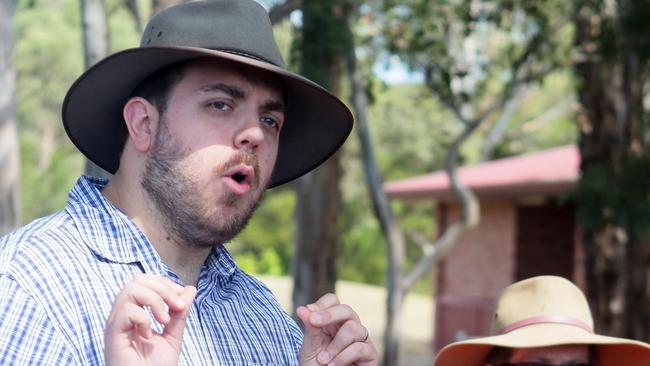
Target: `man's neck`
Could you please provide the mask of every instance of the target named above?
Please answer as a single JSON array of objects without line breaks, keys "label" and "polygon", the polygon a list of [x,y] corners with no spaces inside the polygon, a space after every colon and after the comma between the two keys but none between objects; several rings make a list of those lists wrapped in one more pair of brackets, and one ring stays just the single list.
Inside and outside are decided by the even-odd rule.
[{"label": "man's neck", "polygon": [[119,174],[113,177],[106,187],[102,190],[102,194],[115,206],[121,210],[141,229],[166,265],[178,276],[185,285],[197,285],[201,269],[212,248],[193,246],[178,239],[166,229],[160,214],[156,209],[154,204],[150,201],[138,183],[134,186],[126,183]]}]

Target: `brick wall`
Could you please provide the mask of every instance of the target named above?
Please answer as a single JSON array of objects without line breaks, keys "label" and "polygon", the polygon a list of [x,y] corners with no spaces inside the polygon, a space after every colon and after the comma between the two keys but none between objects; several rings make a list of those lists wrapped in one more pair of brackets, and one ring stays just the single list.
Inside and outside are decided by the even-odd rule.
[{"label": "brick wall", "polygon": [[[515,270],[514,255],[515,257],[516,212],[513,203],[501,201],[493,202],[481,202],[481,221],[478,227],[463,234],[460,239],[448,254],[439,273],[438,293],[479,298],[487,298],[494,297],[502,288],[511,283],[514,277]],[[454,205],[447,210],[448,223],[458,217],[458,207]]]},{"label": "brick wall", "polygon": [[[465,233],[451,250],[439,268],[438,275],[435,322],[436,328],[434,335],[434,351],[436,352],[449,343],[471,337],[487,335],[489,331],[494,304],[494,299],[503,288],[512,282],[515,270],[515,257],[516,211],[512,203],[503,201],[488,202],[481,202],[481,221],[478,227]],[[442,205],[438,211],[438,217],[443,226],[458,218],[458,207]]]}]

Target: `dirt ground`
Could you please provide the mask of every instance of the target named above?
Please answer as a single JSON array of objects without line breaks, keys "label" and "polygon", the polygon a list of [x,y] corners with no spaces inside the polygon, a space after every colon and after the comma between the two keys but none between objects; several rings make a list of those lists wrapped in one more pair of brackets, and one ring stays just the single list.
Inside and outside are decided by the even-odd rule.
[{"label": "dirt ground", "polygon": [[[434,325],[433,315],[434,307],[433,299],[427,296],[415,295],[409,295],[406,300],[402,314],[401,345],[404,351],[403,366],[430,366],[434,363],[431,348]],[[341,301],[353,307],[369,330],[370,336],[381,351],[385,318],[385,307],[386,293],[383,287],[362,284],[343,281],[338,281],[336,291]],[[289,277],[256,276],[270,288],[286,311],[290,313],[292,282]]]}]

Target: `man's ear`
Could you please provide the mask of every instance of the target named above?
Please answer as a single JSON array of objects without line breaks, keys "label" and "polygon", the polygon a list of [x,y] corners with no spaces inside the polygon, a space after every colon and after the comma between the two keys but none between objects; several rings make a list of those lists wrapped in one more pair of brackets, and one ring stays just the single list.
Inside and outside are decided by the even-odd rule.
[{"label": "man's ear", "polygon": [[156,107],[147,100],[141,97],[133,97],[125,103],[123,110],[123,117],[128,130],[129,138],[136,149],[141,152],[147,152],[153,145],[159,122],[159,113]]}]

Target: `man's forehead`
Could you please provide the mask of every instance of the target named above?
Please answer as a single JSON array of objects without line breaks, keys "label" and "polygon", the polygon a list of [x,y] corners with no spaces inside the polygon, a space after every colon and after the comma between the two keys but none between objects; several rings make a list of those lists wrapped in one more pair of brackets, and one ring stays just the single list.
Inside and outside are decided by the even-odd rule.
[{"label": "man's forehead", "polygon": [[186,75],[193,75],[197,77],[207,85],[216,81],[211,79],[227,79],[233,82],[241,80],[259,87],[267,88],[283,101],[283,83],[279,77],[271,73],[246,65],[222,59],[207,59],[190,60],[186,65]]}]

